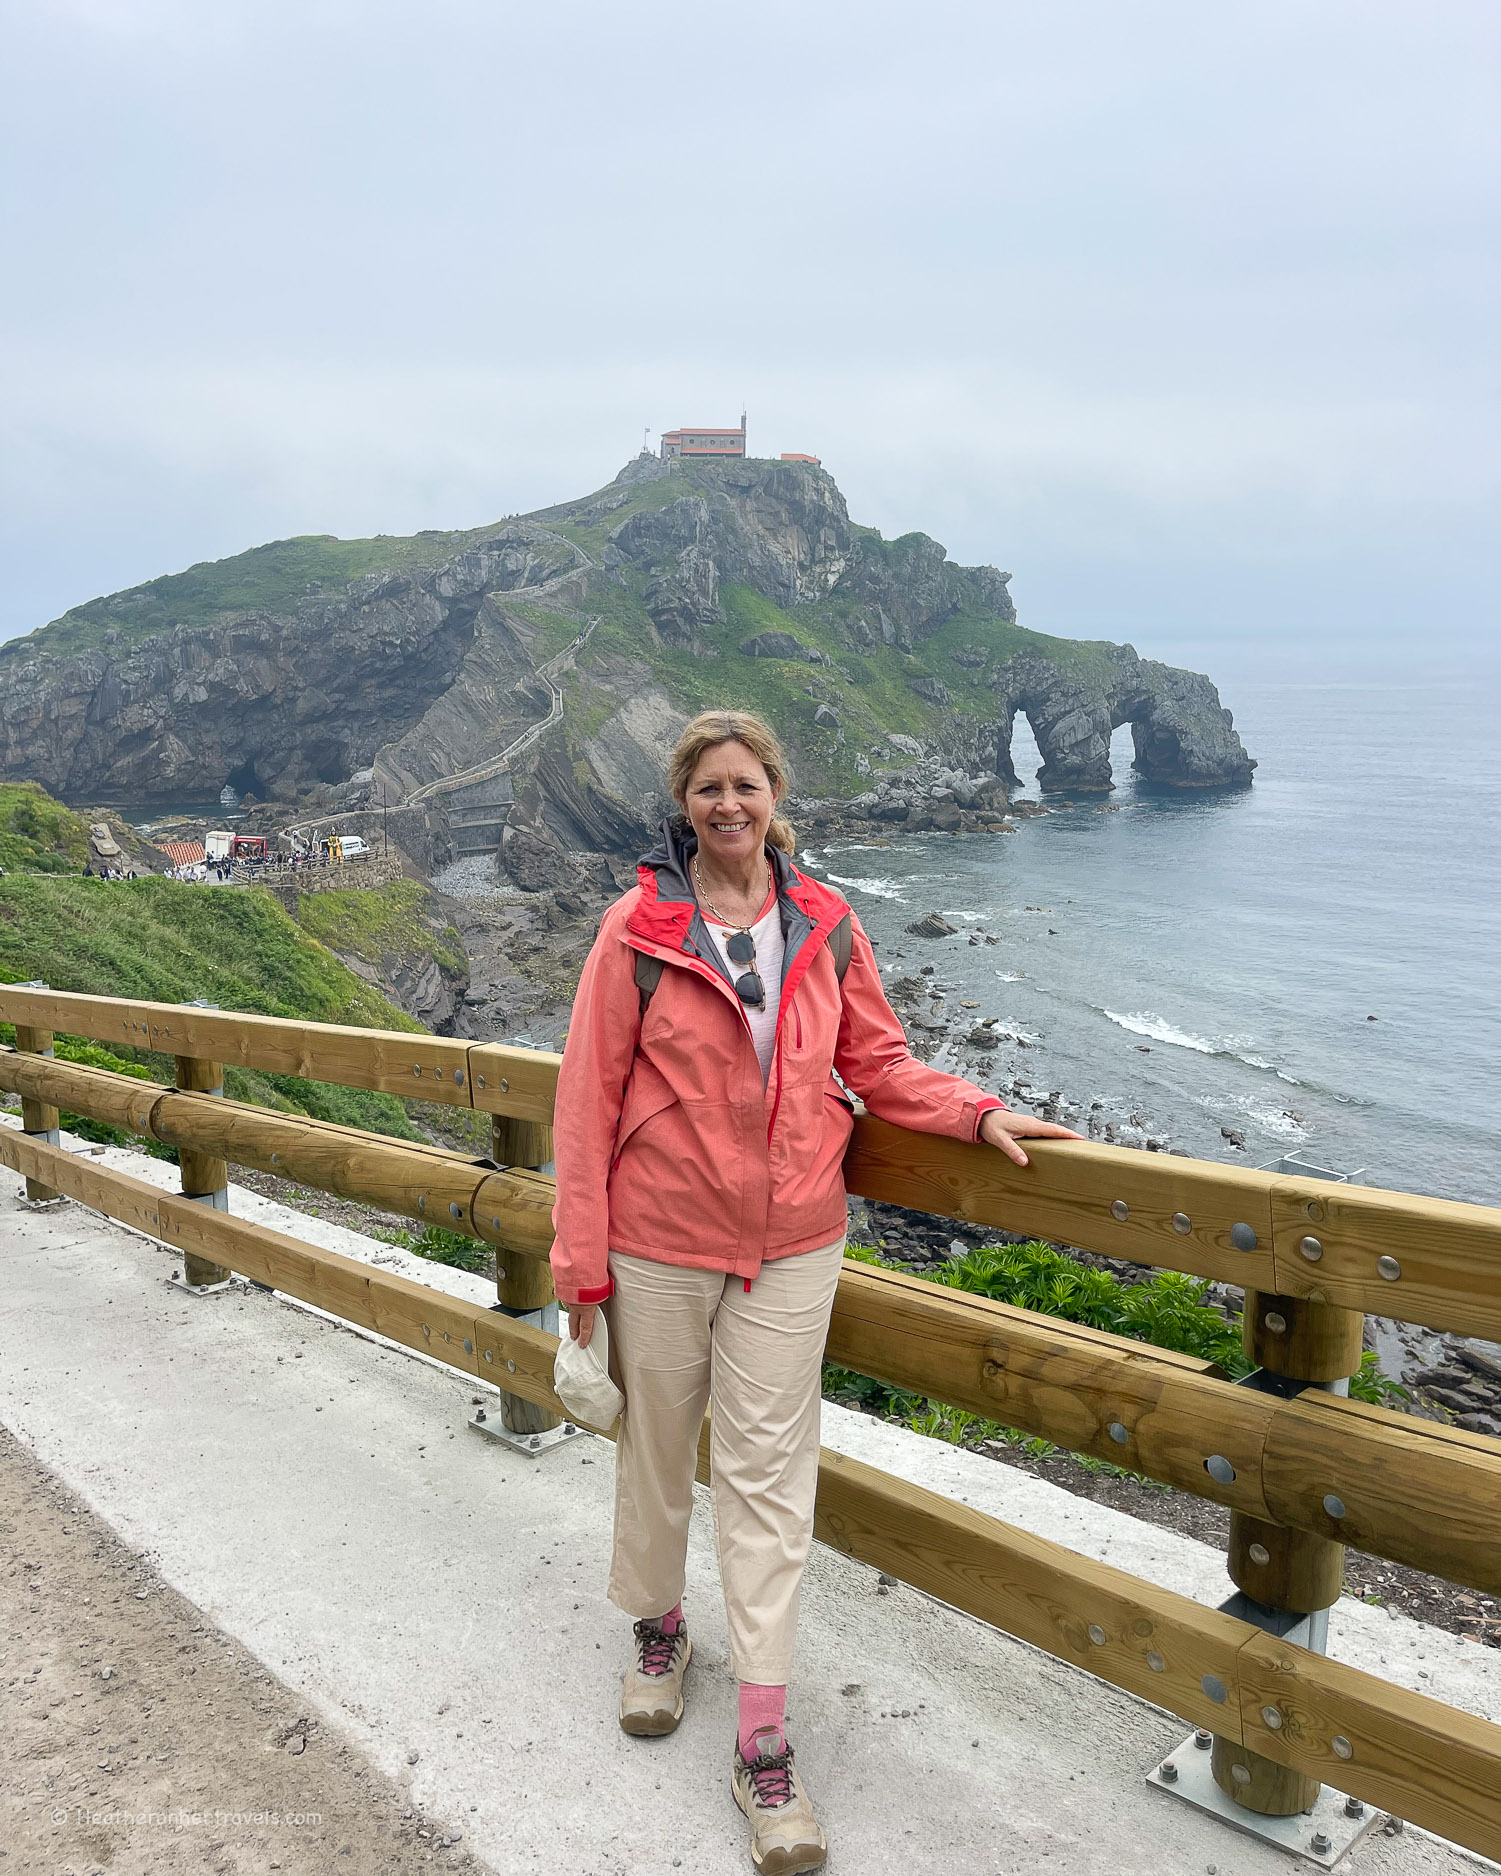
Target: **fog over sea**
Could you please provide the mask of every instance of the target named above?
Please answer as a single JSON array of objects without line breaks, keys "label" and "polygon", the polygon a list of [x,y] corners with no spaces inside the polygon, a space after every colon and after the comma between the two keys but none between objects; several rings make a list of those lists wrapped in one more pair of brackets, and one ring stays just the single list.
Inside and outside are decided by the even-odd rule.
[{"label": "fog over sea", "polygon": [[[1484,684],[1395,687],[1234,683],[1225,690],[1247,748],[1261,763],[1250,790],[1182,796],[1145,788],[1130,777],[1130,730],[1114,738],[1115,793],[1078,799],[1005,835],[893,835],[888,846],[841,841],[809,848],[806,869],[840,886],[877,942],[888,977],[934,963],[948,1013],[992,1017],[1033,1046],[1002,1042],[978,1077],[1003,1092],[1018,1075],[1038,1093],[1105,1103],[1101,1119],[1141,1118],[1149,1135],[1200,1157],[1258,1166],[1291,1151],[1375,1185],[1496,1205],[1501,1197],[1501,684]],[[906,924],[936,908],[961,930],[937,942],[910,937]],[[1029,782],[1039,763],[1024,719],[1017,719],[1016,769]],[[976,923],[999,937],[998,947],[967,943]],[[1223,1126],[1245,1133],[1243,1155],[1220,1137]]]}]

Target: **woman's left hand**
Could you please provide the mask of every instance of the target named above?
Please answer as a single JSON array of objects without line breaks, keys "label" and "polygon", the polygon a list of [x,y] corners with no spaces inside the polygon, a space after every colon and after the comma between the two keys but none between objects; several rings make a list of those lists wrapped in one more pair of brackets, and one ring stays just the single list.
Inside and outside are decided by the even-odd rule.
[{"label": "woman's left hand", "polygon": [[980,1139],[998,1148],[1020,1166],[1029,1164],[1026,1154],[1016,1141],[1018,1136],[1037,1138],[1080,1139],[1081,1135],[1065,1127],[1039,1119],[1032,1115],[1004,1109],[989,1109],[981,1118],[979,1129]]}]

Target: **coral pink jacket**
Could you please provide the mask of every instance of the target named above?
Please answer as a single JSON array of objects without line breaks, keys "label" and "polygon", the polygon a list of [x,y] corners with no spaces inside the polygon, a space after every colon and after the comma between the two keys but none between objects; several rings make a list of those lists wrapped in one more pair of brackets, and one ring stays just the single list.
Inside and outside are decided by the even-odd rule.
[{"label": "coral pink jacket", "polygon": [[[841,1164],[852,1127],[852,1108],[833,1071],[880,1117],[911,1129],[973,1140],[984,1111],[1005,1105],[972,1084],[917,1062],[883,990],[870,942],[844,900],[770,849],[786,941],[773,1066],[765,1085],[745,1015],[698,908],[686,871],[695,840],[664,823],[662,842],[640,863],[637,886],[607,910],[579,984],[559,1076],[554,1124],[557,1185],[551,1260],[557,1296],[566,1303],[602,1302],[611,1292],[608,1251],[754,1278],[763,1263],[825,1245],[843,1234],[847,1212]],[[854,948],[842,986],[827,946],[830,931],[849,912]],[[665,966],[643,1017],[635,974],[637,952],[660,958]]]}]

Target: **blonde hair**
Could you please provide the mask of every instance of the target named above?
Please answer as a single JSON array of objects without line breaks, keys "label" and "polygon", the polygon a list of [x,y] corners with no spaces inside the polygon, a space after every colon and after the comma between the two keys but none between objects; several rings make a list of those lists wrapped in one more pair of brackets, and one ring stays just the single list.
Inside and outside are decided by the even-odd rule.
[{"label": "blonde hair", "polygon": [[[715,710],[701,713],[686,726],[669,759],[666,775],[669,792],[684,810],[688,786],[701,758],[711,750],[732,742],[743,744],[763,767],[777,797],[784,795],[791,781],[790,765],[775,733],[760,717],[739,710]],[[796,835],[788,819],[774,811],[766,836],[767,844],[793,855],[796,850]]]}]

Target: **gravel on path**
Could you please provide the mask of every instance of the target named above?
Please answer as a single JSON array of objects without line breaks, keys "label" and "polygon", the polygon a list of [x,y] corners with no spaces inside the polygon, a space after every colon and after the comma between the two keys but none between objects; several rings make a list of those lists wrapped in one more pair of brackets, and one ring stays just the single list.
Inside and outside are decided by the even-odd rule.
[{"label": "gravel on path", "polygon": [[418,1866],[482,1876],[490,1869],[462,1848],[463,1826],[423,1815],[407,1793],[329,1726],[310,1717],[298,1697],[161,1578],[6,1430],[0,1427],[0,1539],[10,1562],[0,1577],[5,1723],[0,1742],[0,1872],[116,1876],[246,1876],[280,1870],[287,1876],[323,1876],[335,1868],[359,1876],[403,1876]]}]

